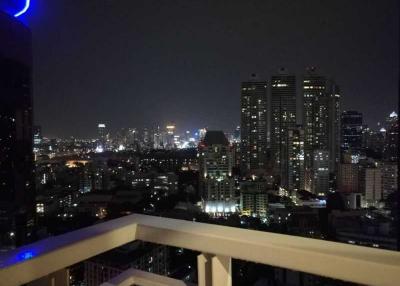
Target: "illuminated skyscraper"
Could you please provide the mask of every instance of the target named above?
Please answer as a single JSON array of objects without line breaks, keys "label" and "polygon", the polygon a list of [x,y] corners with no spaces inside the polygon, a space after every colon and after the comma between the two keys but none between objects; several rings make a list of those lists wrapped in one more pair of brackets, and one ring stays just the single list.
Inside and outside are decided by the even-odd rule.
[{"label": "illuminated skyscraper", "polygon": [[317,126],[315,121],[316,115],[316,98],[324,95],[325,91],[326,80],[325,77],[317,75],[314,68],[307,69],[307,75],[303,79],[303,122],[305,133],[305,163],[307,170],[311,167],[313,159],[312,158],[313,148],[317,131]]},{"label": "illuminated skyscraper", "polygon": [[[31,76],[32,70],[31,47],[31,31],[15,18],[0,11],[0,248],[12,247],[27,243],[32,239],[35,213],[35,192],[33,176],[33,167],[32,100]],[[0,6],[1,10],[5,6]]]},{"label": "illuminated skyscraper", "polygon": [[384,148],[384,157],[385,161],[387,161],[396,162],[398,158],[398,152],[399,144],[398,146],[399,136],[399,127],[398,116],[396,112],[392,112],[386,120],[386,132]]},{"label": "illuminated skyscraper", "polygon": [[42,132],[41,127],[36,125],[37,126],[33,126],[33,135],[34,145],[39,145],[42,141],[43,137],[42,136]]},{"label": "illuminated skyscraper", "polygon": [[241,132],[241,166],[243,173],[248,174],[265,170],[267,157],[267,126],[268,122],[267,115],[267,81],[258,81],[256,76],[252,74],[252,79],[247,82],[243,82],[241,86],[241,124],[240,128]]},{"label": "illuminated skyscraper", "polygon": [[226,137],[222,131],[207,131],[206,135],[199,145],[199,159],[201,179],[202,197],[207,201],[216,201],[223,202],[232,200],[234,197],[234,180],[232,176],[233,158],[232,150]]},{"label": "illuminated skyscraper", "polygon": [[274,165],[275,174],[280,177],[280,184],[285,188],[289,188],[289,158],[288,131],[296,126],[296,79],[294,75],[288,75],[285,69],[281,69],[279,75],[272,76],[271,81],[271,152]]},{"label": "illuminated skyscraper", "polygon": [[[309,68],[303,79],[303,104],[304,108],[303,115],[303,122],[305,134],[305,189],[311,191],[315,185],[312,181],[315,177],[312,172],[316,169],[313,167],[314,159],[314,151],[316,150],[328,152],[328,173],[334,176],[337,172],[340,156],[340,92],[338,87],[333,81],[328,80],[324,77],[317,74],[314,68]],[[318,193],[320,191],[314,190]]]},{"label": "illuminated skyscraper", "polygon": [[107,139],[106,126],[104,123],[99,123],[98,126],[97,133],[98,131],[97,146],[97,150],[98,152],[102,152],[107,149],[106,148]]},{"label": "illuminated skyscraper", "polygon": [[293,129],[289,129],[288,134],[288,189],[295,191],[304,190],[304,130],[300,126]]},{"label": "illuminated skyscraper", "polygon": [[325,149],[329,151],[329,172],[332,174],[336,174],[338,170],[338,165],[340,162],[340,118],[340,90],[337,84],[333,80],[328,80],[326,84],[325,96],[324,96],[319,99],[319,118],[320,124],[317,139],[317,146],[322,149]]},{"label": "illuminated skyscraper", "polygon": [[311,191],[315,194],[322,195],[326,195],[329,191],[329,151],[325,150],[319,150],[317,149],[313,151],[313,165],[312,176],[313,174],[312,182],[312,186]]},{"label": "illuminated skyscraper", "polygon": [[163,144],[164,142],[164,148],[168,149],[172,149],[176,147],[174,140],[174,138],[176,127],[174,124],[168,124],[166,127],[164,135]]},{"label": "illuminated skyscraper", "polygon": [[98,126],[98,139],[103,140],[105,140],[106,136],[106,125],[103,123],[99,123]]}]

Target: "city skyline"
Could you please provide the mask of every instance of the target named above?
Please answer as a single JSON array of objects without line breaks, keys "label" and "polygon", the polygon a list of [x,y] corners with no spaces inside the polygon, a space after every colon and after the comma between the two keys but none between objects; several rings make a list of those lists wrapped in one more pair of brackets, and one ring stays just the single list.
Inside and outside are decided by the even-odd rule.
[{"label": "city skyline", "polygon": [[264,3],[253,1],[244,7],[233,2],[228,12],[223,5],[206,1],[198,4],[179,1],[166,5],[150,1],[137,5],[124,1],[118,5],[108,1],[98,5],[91,1],[74,5],[61,1],[43,1],[32,2],[31,13],[21,17],[32,28],[35,67],[34,82],[35,123],[41,125],[45,135],[65,137],[71,136],[82,137],[95,134],[95,123],[107,122],[112,131],[120,127],[142,127],[172,120],[184,129],[208,126],[213,129],[233,129],[240,121],[240,83],[247,80],[252,73],[258,73],[261,79],[269,79],[282,65],[299,78],[308,66],[316,66],[320,74],[335,80],[341,88],[343,101],[342,110],[356,110],[363,113],[367,124],[374,126],[397,106],[397,52],[398,48],[397,1],[338,1],[322,4],[314,1],[293,4],[286,9],[278,2]]},{"label": "city skyline", "polygon": [[[50,139],[71,139],[71,138],[83,140],[96,140],[98,137],[98,124],[105,125],[107,129],[107,134],[111,136],[118,136],[120,131],[132,129],[139,134],[148,131],[156,133],[157,130],[167,130],[167,126],[174,124],[176,131],[176,135],[182,136],[186,135],[188,132],[198,138],[200,130],[221,131],[227,135],[233,135],[238,128],[240,129],[240,121],[236,125],[232,123],[232,127],[226,129],[210,126],[201,125],[188,127],[176,125],[174,120],[170,120],[168,121],[140,126],[127,126],[129,125],[117,126],[113,125],[112,122],[100,121],[96,122],[94,126],[90,126],[88,132],[84,132],[84,136],[76,136],[71,134],[55,135],[48,135],[47,131],[42,129],[42,125],[38,124],[34,124],[34,126],[41,129],[40,132],[43,137]],[[363,126],[372,131],[378,132],[383,128],[385,128],[385,120],[393,114],[398,114],[397,111],[393,110],[383,115],[380,121],[375,122],[371,125],[367,125],[366,121],[363,121]],[[345,110],[341,110],[341,113],[348,112],[359,112],[359,110],[353,109],[347,109]],[[303,128],[303,124],[297,124],[297,126]],[[362,116],[365,115],[361,112]],[[365,120],[364,116],[363,120]]]}]

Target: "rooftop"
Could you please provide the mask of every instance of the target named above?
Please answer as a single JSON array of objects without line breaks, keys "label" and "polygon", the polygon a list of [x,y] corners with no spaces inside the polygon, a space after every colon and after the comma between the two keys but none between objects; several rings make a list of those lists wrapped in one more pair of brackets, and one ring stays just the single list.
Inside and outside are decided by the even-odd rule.
[{"label": "rooftop", "polygon": [[206,146],[219,145],[229,146],[229,142],[226,137],[223,131],[218,131],[208,130],[205,135],[203,142]]}]

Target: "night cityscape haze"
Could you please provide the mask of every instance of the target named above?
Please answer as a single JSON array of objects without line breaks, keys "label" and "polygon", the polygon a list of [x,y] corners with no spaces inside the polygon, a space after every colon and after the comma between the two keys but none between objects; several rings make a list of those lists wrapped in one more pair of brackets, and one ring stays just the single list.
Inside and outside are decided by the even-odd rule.
[{"label": "night cityscape haze", "polygon": [[247,80],[252,73],[258,74],[261,80],[266,80],[282,66],[295,74],[302,74],[308,66],[314,66],[324,75],[335,78],[345,95],[342,100],[343,109],[356,109],[364,114],[367,125],[373,126],[391,111],[397,99],[398,49],[398,1],[351,0],[330,1],[324,4],[319,1],[267,1],[250,1],[246,4],[232,0],[227,8],[225,2],[207,1],[138,1],[80,1],[76,3],[66,0],[53,1],[38,0],[31,3],[30,13],[20,17],[32,29],[35,70],[34,77],[35,118],[46,136],[87,138],[95,135],[92,127],[99,121],[108,122],[112,131],[131,126],[143,128],[173,121],[184,130],[191,130],[200,126],[229,131],[239,124],[238,83]]}]

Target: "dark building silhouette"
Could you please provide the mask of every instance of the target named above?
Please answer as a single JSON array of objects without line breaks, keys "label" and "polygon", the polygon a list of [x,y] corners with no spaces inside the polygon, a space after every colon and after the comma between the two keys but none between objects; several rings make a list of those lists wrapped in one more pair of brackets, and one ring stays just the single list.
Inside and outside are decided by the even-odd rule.
[{"label": "dark building silhouette", "polygon": [[12,247],[29,242],[33,235],[32,231],[34,224],[35,204],[34,206],[35,192],[33,176],[32,135],[32,98],[31,75],[32,71],[31,56],[31,35],[30,30],[15,18],[0,11],[0,248]]},{"label": "dark building silhouette", "polygon": [[362,113],[355,111],[343,111],[341,115],[341,148],[342,152],[358,153],[357,154],[361,153],[363,145],[363,117]]}]

